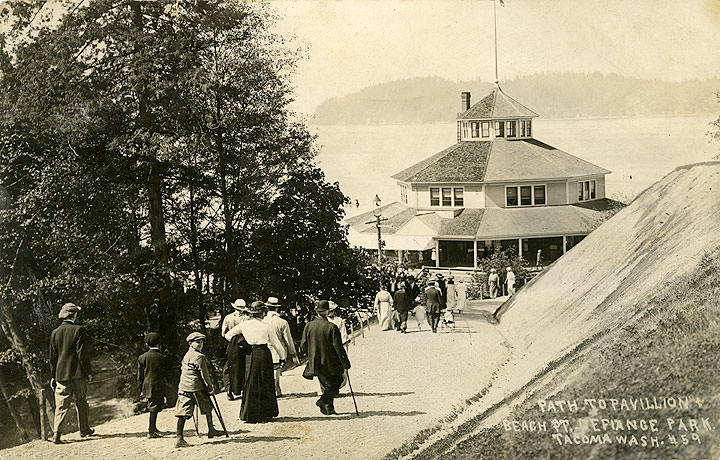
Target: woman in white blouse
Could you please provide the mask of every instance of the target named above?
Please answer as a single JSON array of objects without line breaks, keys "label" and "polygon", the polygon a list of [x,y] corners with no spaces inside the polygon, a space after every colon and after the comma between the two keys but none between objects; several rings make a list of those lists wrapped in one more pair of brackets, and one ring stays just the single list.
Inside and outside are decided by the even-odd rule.
[{"label": "woman in white blouse", "polygon": [[256,301],[251,304],[249,310],[252,318],[235,326],[225,334],[225,339],[230,340],[236,335],[242,334],[251,349],[246,358],[245,373],[245,383],[240,414],[241,419],[250,423],[264,422],[279,415],[274,381],[273,362],[270,348],[274,348],[277,353],[282,347],[275,334],[271,333],[269,326],[261,321],[266,311],[263,302]]}]

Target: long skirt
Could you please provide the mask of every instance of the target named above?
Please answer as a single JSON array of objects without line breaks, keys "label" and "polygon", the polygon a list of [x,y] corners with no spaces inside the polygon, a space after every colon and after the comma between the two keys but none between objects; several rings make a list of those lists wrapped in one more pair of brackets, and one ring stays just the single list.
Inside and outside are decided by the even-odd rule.
[{"label": "long skirt", "polygon": [[379,302],[379,322],[381,330],[392,330],[392,324],[391,307],[389,302]]},{"label": "long skirt", "polygon": [[228,391],[237,396],[241,395],[245,382],[245,370],[246,358],[249,351],[249,347],[241,333],[240,335],[234,336],[228,345],[227,350],[227,359],[226,368],[228,376]]},{"label": "long skirt", "polygon": [[252,345],[250,353],[246,356],[246,363],[245,384],[240,412],[240,418],[244,421],[253,423],[266,421],[272,417],[276,417],[279,413],[275,391],[274,377],[272,356],[267,345]]}]

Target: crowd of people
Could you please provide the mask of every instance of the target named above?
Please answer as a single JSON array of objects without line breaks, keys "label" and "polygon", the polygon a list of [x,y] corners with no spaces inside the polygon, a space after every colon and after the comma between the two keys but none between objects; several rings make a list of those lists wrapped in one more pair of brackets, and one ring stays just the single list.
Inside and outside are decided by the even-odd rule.
[{"label": "crowd of people", "polygon": [[[229,400],[241,399],[239,418],[248,423],[263,423],[279,415],[277,398],[282,396],[281,375],[287,363],[300,365],[299,354],[307,355],[307,363],[302,375],[309,381],[317,377],[321,390],[316,404],[322,414],[335,415],[334,400],[346,380],[350,363],[346,350],[349,340],[344,321],[337,313],[337,305],[326,300],[320,300],[315,305],[316,316],[304,326],[298,350],[293,339],[290,325],[278,312],[281,303],[273,296],[264,301],[254,301],[249,305],[240,298],[232,303],[233,313],[223,319],[220,331],[226,342],[226,362],[223,379]],[[81,437],[95,436],[95,430],[89,426],[89,406],[87,402],[87,388],[93,374],[88,357],[84,329],[78,322],[81,308],[69,302],[63,306],[58,316],[63,321],[50,335],[51,386],[55,394],[56,408],[52,442],[61,444],[61,427],[72,402],[75,398]],[[221,389],[214,386],[209,361],[203,350],[207,337],[200,332],[192,332],[186,338],[188,349],[180,364],[180,375],[174,412],[177,419],[176,434],[176,447],[188,446],[183,434],[186,421],[192,417],[198,431],[197,411],[206,417],[209,438],[227,434],[215,395]],[[149,413],[148,438],[163,437],[156,423],[159,412],[166,408],[171,395],[172,367],[167,355],[161,351],[161,335],[151,331],[144,337],[148,350],[138,357],[138,380],[142,398],[147,401]],[[223,426],[223,431],[215,429],[213,411]]]},{"label": "crowd of people", "polygon": [[422,330],[424,325],[436,334],[442,317],[443,324],[454,327],[454,313],[461,313],[466,306],[467,298],[467,289],[465,283],[460,282],[456,283],[453,275],[449,275],[446,280],[444,274],[438,273],[434,279],[429,279],[422,288],[416,281],[415,277],[409,276],[397,283],[395,291],[391,293],[388,285],[383,285],[375,297],[374,308],[381,330],[396,330],[402,333],[406,333],[409,314],[412,313],[417,323],[418,329]]}]

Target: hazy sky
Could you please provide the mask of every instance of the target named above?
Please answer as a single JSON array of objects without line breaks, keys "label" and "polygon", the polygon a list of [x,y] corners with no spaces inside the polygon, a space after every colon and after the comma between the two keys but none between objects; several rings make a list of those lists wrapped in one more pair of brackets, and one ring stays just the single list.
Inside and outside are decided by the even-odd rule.
[{"label": "hazy sky", "polygon": [[[434,75],[453,80],[471,79],[479,76],[488,81],[494,81],[492,28],[493,4],[487,0],[270,0],[283,18],[277,26],[282,33],[296,35],[295,45],[308,46],[308,59],[301,62],[295,77],[297,102],[295,108],[309,114],[326,98],[350,93],[366,86],[402,78]],[[567,71],[615,73],[635,77],[677,80],[720,76],[720,0],[505,0],[505,7],[497,6],[500,80],[538,72]]]}]

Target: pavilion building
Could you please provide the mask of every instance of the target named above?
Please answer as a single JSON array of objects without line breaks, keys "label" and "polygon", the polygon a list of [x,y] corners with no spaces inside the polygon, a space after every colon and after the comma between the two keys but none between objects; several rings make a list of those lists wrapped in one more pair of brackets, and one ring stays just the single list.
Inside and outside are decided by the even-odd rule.
[{"label": "pavilion building", "polygon": [[[457,117],[457,143],[391,176],[397,181],[400,200],[379,208],[384,220],[381,227],[384,247],[413,262],[440,267],[477,267],[478,261],[496,248],[513,248],[534,266],[539,251],[543,265],[553,262],[601,224],[607,211],[615,202],[606,198],[605,177],[610,171],[562,151],[534,138],[533,120],[539,115],[505,94],[497,84],[493,92],[472,106],[470,92],[461,93],[461,112]],[[377,232],[372,211],[346,219],[351,244],[377,250]]]}]

